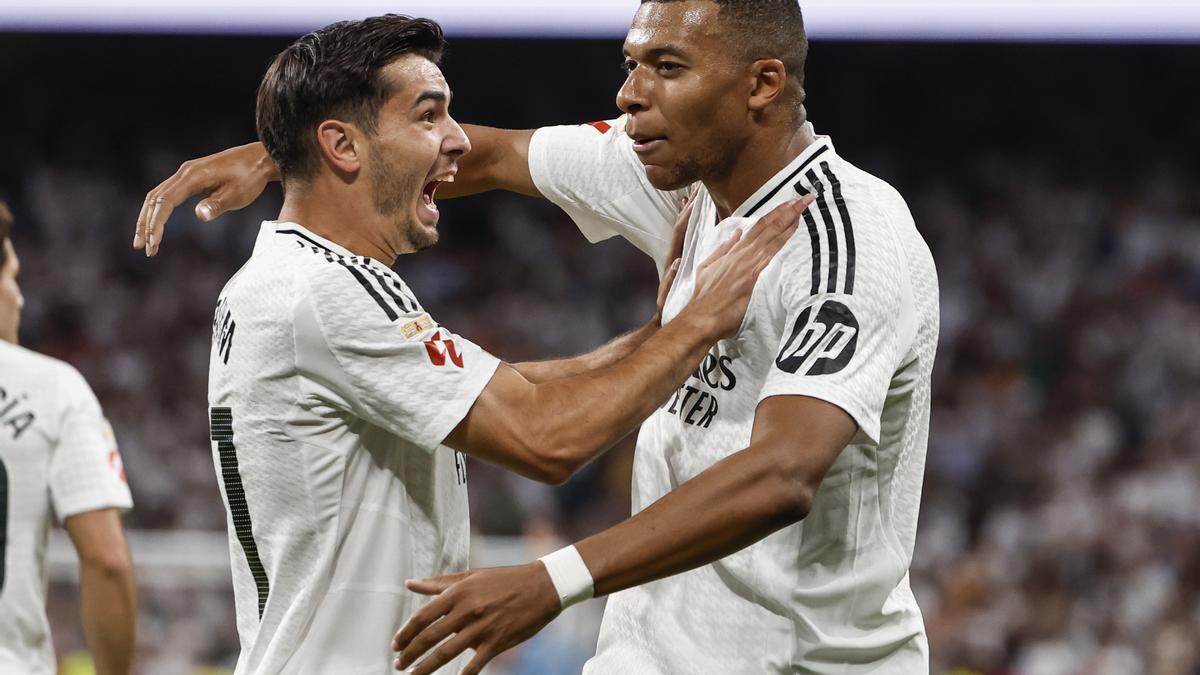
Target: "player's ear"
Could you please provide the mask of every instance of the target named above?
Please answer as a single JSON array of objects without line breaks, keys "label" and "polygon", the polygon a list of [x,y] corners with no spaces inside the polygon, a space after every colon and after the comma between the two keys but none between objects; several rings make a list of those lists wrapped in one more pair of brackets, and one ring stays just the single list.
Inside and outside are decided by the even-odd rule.
[{"label": "player's ear", "polygon": [[331,119],[321,122],[317,129],[317,142],[324,159],[339,173],[356,173],[361,169],[364,149],[361,135],[356,125]]},{"label": "player's ear", "polygon": [[783,94],[787,79],[787,69],[783,62],[777,59],[759,59],[752,64],[750,72],[751,80],[751,88],[748,106],[753,112],[761,112]]}]

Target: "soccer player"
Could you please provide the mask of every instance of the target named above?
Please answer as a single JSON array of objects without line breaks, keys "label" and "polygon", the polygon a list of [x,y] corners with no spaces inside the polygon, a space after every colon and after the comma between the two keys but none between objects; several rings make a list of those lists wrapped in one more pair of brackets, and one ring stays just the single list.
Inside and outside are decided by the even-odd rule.
[{"label": "soccer player", "polygon": [[[434,649],[413,671],[426,674],[465,647],[478,650],[470,671],[538,630],[569,601],[610,593],[596,654],[584,673],[927,673],[928,649],[923,622],[908,582],[927,446],[930,382],[938,331],[937,278],[931,255],[901,197],[892,187],[841,158],[828,137],[816,135],[803,105],[807,40],[796,0],[643,0],[624,45],[628,77],[616,99],[625,116],[593,125],[514,131],[466,127],[474,149],[447,195],[499,188],[546,197],[567,211],[590,240],[622,235],[665,267],[681,190],[700,182],[678,273],[662,316],[667,326],[692,286],[693,269],[733,226],[756,229],[765,210],[800,195],[817,196],[804,225],[760,278],[745,322],[734,339],[719,342],[696,373],[642,426],[633,470],[633,517],[540,563],[414,584],[417,591],[441,594],[396,635],[402,668]],[[149,195],[139,225],[158,241],[165,215],[188,195],[207,192],[196,211],[203,220],[252,201],[275,171],[252,144],[191,163]],[[534,570],[551,569],[551,587]]]},{"label": "soccer player", "polygon": [[433,320],[392,266],[397,257],[429,247],[439,239],[435,190],[455,177],[457,161],[470,150],[466,136],[448,112],[451,93],[437,65],[444,45],[439,26],[426,20],[391,15],[334,24],[301,38],[275,58],[259,86],[257,129],[282,177],[286,197],[278,220],[263,223],[253,254],[220,294],[214,322],[209,389],[212,448],[227,509],[241,654],[236,673],[381,673],[391,669],[390,639],[396,627],[425,601],[404,588],[407,579],[466,570],[469,541],[465,452],[539,480],[558,483],[623,437],[687,378],[711,347],[740,326],[757,276],[796,228],[807,200],[791,200],[745,237],[729,236],[696,272],[694,290],[676,296],[675,320],[659,329],[658,320],[581,358],[528,364],[507,365]]},{"label": "soccer player", "polygon": [[20,264],[11,242],[12,212],[0,201],[0,674],[49,675],[58,672],[45,607],[47,580],[46,542],[53,519],[63,524],[79,555],[82,615],[85,633],[98,675],[128,675],[133,660],[136,612],[134,574],[119,515],[133,506],[113,434],[88,384],[72,366],[16,345],[23,298],[16,280]]}]

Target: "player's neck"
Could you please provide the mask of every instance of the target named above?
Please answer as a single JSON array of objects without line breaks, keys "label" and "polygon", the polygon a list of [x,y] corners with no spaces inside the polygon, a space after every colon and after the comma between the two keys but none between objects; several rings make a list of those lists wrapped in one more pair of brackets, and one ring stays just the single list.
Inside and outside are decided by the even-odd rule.
[{"label": "player's neck", "polygon": [[744,146],[723,176],[705,179],[704,184],[716,206],[719,219],[727,218],[768,181],[782,170],[815,141],[815,136],[808,125],[802,123],[798,126],[789,128],[782,134],[774,132],[756,134]]},{"label": "player's neck", "polygon": [[386,224],[369,199],[348,198],[344,191],[335,192],[318,180],[302,189],[286,190],[284,202],[278,220],[297,223],[316,235],[335,243],[356,255],[372,258],[390,267],[395,262],[397,255],[385,238]]}]

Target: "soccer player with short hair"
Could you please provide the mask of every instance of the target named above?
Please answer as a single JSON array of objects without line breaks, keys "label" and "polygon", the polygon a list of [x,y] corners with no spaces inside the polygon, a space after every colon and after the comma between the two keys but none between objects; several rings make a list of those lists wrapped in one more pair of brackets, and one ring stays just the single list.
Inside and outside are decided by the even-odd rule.
[{"label": "soccer player with short hair", "polygon": [[16,345],[23,299],[17,280],[19,261],[10,238],[13,215],[0,201],[0,674],[49,675],[58,671],[45,606],[47,583],[46,543],[52,521],[62,522],[80,557],[81,609],[85,634],[98,675],[129,675],[135,648],[136,607],[133,569],[119,514],[133,506],[114,436],[93,393],[77,370],[62,362]]},{"label": "soccer player with short hair", "polygon": [[439,217],[433,196],[441,183],[452,181],[470,143],[447,109],[452,95],[437,65],[445,42],[436,22],[390,15],[333,24],[299,39],[275,58],[259,86],[257,130],[284,182],[285,200],[278,220],[263,223],[251,257],[221,291],[213,327],[209,391],[212,448],[227,512],[241,653],[236,673],[381,673],[391,668],[390,639],[396,627],[425,602],[405,588],[405,580],[466,570],[469,540],[464,452],[538,480],[559,483],[627,434],[688,377],[710,348],[741,325],[757,275],[795,230],[807,200],[791,200],[744,238],[733,234],[700,266],[693,292],[676,296],[676,319],[660,329],[658,319],[590,354],[561,361],[508,365],[437,323],[391,266],[397,258],[435,244]]},{"label": "soccer player with short hair", "polygon": [[928,647],[921,614],[908,584],[927,443],[931,375],[938,333],[938,289],[933,259],[903,199],[890,185],[847,162],[806,120],[803,72],[808,46],[796,0],[643,0],[624,44],[628,76],[616,99],[625,116],[605,123],[517,132],[467,128],[477,154],[465,159],[457,190],[498,187],[542,195],[564,209],[592,242],[619,234],[664,264],[679,192],[699,182],[679,270],[662,317],[669,327],[679,294],[687,296],[694,267],[733,226],[751,229],[766,209],[801,195],[817,196],[801,230],[761,276],[745,323],[734,338],[717,343],[702,367],[640,429],[633,479],[633,517],[572,547],[582,565],[563,564],[555,589],[540,588],[526,566],[422,582],[415,589],[440,595],[397,634],[398,665],[424,675],[464,645],[494,655],[531,635],[558,613],[552,600],[610,594],[595,655],[584,675],[734,673],[928,673]]},{"label": "soccer player with short hair", "polygon": [[[499,188],[547,198],[567,211],[591,241],[621,235],[667,269],[672,258],[672,222],[681,215],[689,219],[682,257],[663,315],[667,327],[692,286],[693,269],[732,227],[757,229],[767,208],[802,195],[816,198],[799,232],[760,277],[744,326],[709,352],[701,367],[641,428],[633,473],[633,517],[541,563],[418,583],[415,590],[441,594],[396,635],[402,668],[433,650],[413,671],[426,675],[466,646],[477,648],[476,666],[533,634],[570,601],[610,593],[596,656],[584,670],[589,675],[731,673],[927,673],[928,649],[923,620],[908,583],[927,446],[930,385],[939,323],[937,270],[904,200],[890,185],[847,162],[806,119],[804,80],[807,43],[797,0],[643,0],[625,42],[627,78],[617,97],[622,118],[588,125],[513,131],[466,126],[473,148],[446,196]],[[253,201],[274,173],[261,148],[250,144],[193,162],[150,193],[138,226],[156,238],[171,208],[198,191],[208,194],[196,207],[202,220]],[[701,186],[692,211],[681,214],[678,197],[696,182]],[[548,564],[554,586],[532,572]]]}]

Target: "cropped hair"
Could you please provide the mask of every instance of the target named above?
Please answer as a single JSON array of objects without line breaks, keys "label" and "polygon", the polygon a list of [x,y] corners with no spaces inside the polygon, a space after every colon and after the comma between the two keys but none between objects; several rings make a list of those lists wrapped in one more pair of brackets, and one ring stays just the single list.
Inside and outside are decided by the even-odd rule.
[{"label": "cropped hair", "polygon": [[258,90],[256,112],[257,133],[285,181],[292,179],[307,180],[316,176],[320,166],[320,153],[314,129],[325,119],[340,119],[357,124],[370,133],[376,132],[380,109],[393,92],[380,71],[402,55],[415,54],[439,64],[446,43],[439,23],[426,19],[390,14],[361,20],[338,22],[303,36],[275,57],[268,68]]}]

